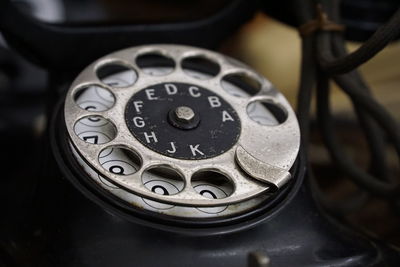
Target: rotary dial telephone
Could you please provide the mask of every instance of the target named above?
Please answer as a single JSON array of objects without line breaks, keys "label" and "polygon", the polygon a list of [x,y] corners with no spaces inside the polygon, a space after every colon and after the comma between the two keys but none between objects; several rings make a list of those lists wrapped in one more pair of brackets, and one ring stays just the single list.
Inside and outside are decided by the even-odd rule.
[{"label": "rotary dial telephone", "polygon": [[[344,28],[337,23],[337,6],[328,1],[288,1],[287,12],[280,12],[277,3],[262,4],[263,11],[299,28],[303,44],[303,67],[297,114],[280,91],[266,78],[244,63],[215,51],[217,47],[261,7],[254,2],[238,0],[230,1],[221,0],[209,6],[200,4],[205,13],[199,12],[197,20],[184,21],[185,16],[170,23],[150,23],[107,21],[97,24],[68,20],[64,23],[44,22],[31,17],[13,1],[1,1],[0,6],[0,30],[9,46],[25,58],[40,66],[47,76],[44,104],[46,125],[35,141],[41,149],[29,147],[41,170],[34,172],[27,167],[28,176],[10,192],[21,192],[28,187],[29,194],[14,194],[5,201],[11,210],[1,232],[5,237],[0,246],[0,265],[11,266],[329,266],[396,266],[400,261],[399,250],[348,227],[328,213],[314,181],[307,157],[310,100],[313,86],[317,87],[317,118],[334,158],[338,144],[332,145],[329,110],[329,79],[335,80],[352,98],[367,132],[373,132],[378,125],[387,132],[388,139],[396,145],[399,140],[389,116],[379,111],[370,96],[352,89],[364,86],[357,73],[344,74],[358,66],[396,36],[397,15],[378,33],[386,38],[372,37],[375,48],[347,59],[339,34]],[[365,190],[382,195],[396,192],[389,183],[382,186],[369,185],[359,172],[351,173]],[[29,197],[27,209],[14,208],[17,196]],[[376,138],[370,136],[372,149],[379,150]],[[18,151],[18,158],[32,157]],[[329,57],[344,57],[336,61],[328,61]],[[83,10],[72,10],[80,15]]]}]

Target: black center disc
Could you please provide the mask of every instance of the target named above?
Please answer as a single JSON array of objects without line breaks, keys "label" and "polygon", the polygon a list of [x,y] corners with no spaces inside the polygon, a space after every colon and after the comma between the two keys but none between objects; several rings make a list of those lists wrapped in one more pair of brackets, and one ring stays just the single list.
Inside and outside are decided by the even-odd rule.
[{"label": "black center disc", "polygon": [[[241,129],[240,119],[232,106],[219,96],[209,90],[196,85],[181,83],[160,83],[144,89],[132,96],[125,109],[125,120],[130,131],[141,143],[152,150],[164,155],[181,159],[202,159],[214,157],[227,151],[237,142]],[[181,118],[178,111],[183,111]]]}]

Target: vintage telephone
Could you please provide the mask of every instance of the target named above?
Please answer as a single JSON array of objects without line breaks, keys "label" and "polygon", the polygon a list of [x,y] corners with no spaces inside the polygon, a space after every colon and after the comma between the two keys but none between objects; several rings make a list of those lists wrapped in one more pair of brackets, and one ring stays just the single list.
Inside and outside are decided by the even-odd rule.
[{"label": "vintage telephone", "polygon": [[[391,117],[376,106],[370,96],[352,89],[363,86],[357,74],[339,75],[353,69],[398,36],[398,11],[374,40],[368,51],[348,62],[338,40],[343,28],[337,22],[338,2],[287,1],[288,11],[282,12],[281,3],[234,0],[230,1],[216,1],[202,14],[192,21],[184,17],[172,22],[107,21],[108,17],[102,17],[102,23],[46,23],[34,18],[15,1],[2,1],[0,5],[0,29],[9,46],[28,59],[43,67],[48,75],[45,106],[47,122],[46,130],[34,141],[39,144],[32,153],[41,168],[31,176],[9,185],[10,197],[6,198],[9,216],[5,217],[2,238],[0,264],[7,266],[323,266],[396,266],[400,261],[400,251],[376,239],[369,238],[342,224],[324,210],[307,163],[307,143],[311,87],[317,82],[319,106],[318,113],[323,132],[330,132],[327,82],[331,77],[344,87],[355,102],[368,131],[375,131],[380,126],[397,149],[399,138],[396,123],[391,126]],[[261,8],[268,13],[299,27],[303,38],[303,70],[299,98],[298,117],[282,94],[267,79],[245,64],[212,50]],[[378,193],[394,195],[399,189],[396,182],[373,181]],[[314,55],[319,52],[333,61],[318,65]],[[327,144],[335,158],[338,146],[328,134]],[[370,32],[358,31],[356,35],[358,40]],[[27,198],[29,203],[22,204],[13,200]],[[344,65],[334,61],[335,57],[341,57]],[[176,4],[184,6],[180,1],[171,1],[171,5]],[[18,158],[32,158],[27,156],[17,153]]]}]

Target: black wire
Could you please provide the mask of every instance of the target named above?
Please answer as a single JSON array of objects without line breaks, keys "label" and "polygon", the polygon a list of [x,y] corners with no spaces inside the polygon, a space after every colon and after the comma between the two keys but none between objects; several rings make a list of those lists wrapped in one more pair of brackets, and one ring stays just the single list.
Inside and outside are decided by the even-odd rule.
[{"label": "black wire", "polygon": [[355,69],[372,58],[394,39],[399,36],[400,32],[400,9],[398,9],[388,22],[382,26],[361,46],[355,51],[350,54],[334,59],[324,56],[324,53],[330,51],[319,51],[321,55],[320,60],[320,65],[326,73],[332,74],[341,74],[346,73]]},{"label": "black wire", "polygon": [[[311,101],[316,80],[317,65],[314,51],[315,51],[314,41],[312,36],[307,36],[302,39],[301,47],[302,53],[301,66],[300,81],[297,99],[297,114],[302,135],[301,136],[302,145],[305,158],[306,160],[308,156],[307,154],[309,139],[308,141],[310,124],[310,113]],[[294,14],[296,14],[296,18],[300,25],[309,21],[315,17],[314,5],[313,1],[294,1],[293,4]]]},{"label": "black wire", "polygon": [[361,91],[355,89],[357,86],[356,82],[348,77],[343,75],[339,76],[335,76],[334,79],[337,84],[342,88],[345,93],[347,93],[354,103],[356,105],[362,106],[365,112],[367,112],[370,116],[385,132],[389,141],[391,142],[395,149],[398,155],[400,156],[400,131],[399,126],[395,119],[383,107],[370,96]]},{"label": "black wire", "polygon": [[[385,157],[385,144],[384,144],[381,131],[377,128],[378,124],[386,133],[400,157],[400,132],[397,123],[386,110],[375,101],[371,95],[368,87],[357,72],[353,72],[343,75],[334,76],[334,79],[351,98],[355,109],[358,110],[360,122],[366,131],[366,135],[370,148],[372,154],[371,158],[376,164],[381,179],[389,180]],[[398,192],[398,182],[392,176],[391,183],[379,183],[376,178],[370,175],[356,171],[360,169],[352,163],[351,167],[348,162],[344,165],[345,158],[336,156],[336,160],[340,161],[339,163],[348,173],[352,173],[351,177],[364,186],[368,186],[371,192],[384,196],[386,194],[392,195]],[[339,34],[325,33],[319,33],[317,38],[319,38],[319,59],[326,57],[332,62],[335,60],[331,50],[336,50],[342,58],[347,56],[343,38]],[[336,20],[338,19],[338,5],[334,5],[332,14],[328,14]],[[330,36],[332,39],[333,49],[329,45],[327,40]],[[338,142],[330,150],[338,149]],[[330,152],[338,154],[336,150]],[[370,188],[376,186],[378,188]]]},{"label": "black wire", "polygon": [[[385,146],[381,131],[377,128],[378,124],[385,130],[391,139],[397,151],[399,151],[400,137],[397,125],[395,121],[372,97],[369,89],[358,73],[354,71],[349,74],[334,76],[334,79],[351,98],[360,122],[368,141],[371,157],[371,162],[375,167],[375,173],[379,175],[380,180],[390,180],[386,164],[385,155]],[[382,196],[388,195],[392,195],[398,192],[397,183],[392,182],[396,180],[392,177],[390,184],[386,183],[379,183],[376,178],[360,170],[355,164],[351,163],[350,159],[345,155],[344,150],[340,148],[340,144],[337,140],[333,140],[333,134],[325,129],[324,134],[324,139],[327,145],[331,155],[344,172],[345,172],[357,183],[361,186],[367,187],[369,191]],[[327,33],[318,33],[318,44],[319,60],[322,55],[334,62],[333,50],[340,56],[346,56],[346,52],[343,39],[337,34]],[[325,109],[325,112],[321,112],[319,116],[326,115],[331,112]],[[322,125],[326,128],[328,123],[325,120]],[[329,38],[334,39],[329,43]],[[336,35],[336,39],[331,37]],[[329,131],[333,131],[332,126]],[[332,48],[330,44],[334,44]],[[334,15],[331,17],[338,17]]]},{"label": "black wire", "polygon": [[[370,161],[369,165],[370,171],[379,177],[389,180],[391,176],[389,175],[385,150],[386,146],[383,133],[379,128],[374,121],[367,117],[361,106],[352,105],[365,135],[370,152]],[[347,49],[345,46],[345,41],[342,34],[338,33],[332,33],[331,46],[336,57],[345,57],[348,53]],[[359,87],[368,94],[372,94],[371,90],[357,70],[353,70],[347,74],[358,83],[358,87]],[[327,15],[331,16],[333,20],[339,23],[340,21],[340,16],[339,5],[334,3],[333,1],[329,1],[331,13]]]},{"label": "black wire", "polygon": [[[341,146],[336,138],[335,133],[333,117],[331,112],[329,100],[330,92],[330,81],[327,75],[319,71],[317,87],[317,118],[323,140],[326,145],[328,150],[333,157],[338,156],[340,157],[344,155],[347,156],[345,151],[341,150]],[[347,213],[350,213],[361,208],[366,203],[369,198],[369,194],[364,191],[362,187],[357,190],[348,197],[335,201],[326,197],[324,200],[324,205],[330,210],[337,214],[343,215]],[[352,161],[348,158],[343,159],[347,164]]]},{"label": "black wire", "polygon": [[299,122],[302,135],[302,145],[307,149],[309,135],[310,121],[310,113],[311,101],[316,78],[315,74],[316,72],[316,65],[314,61],[313,55],[314,47],[312,38],[304,38],[302,41],[302,54],[303,56],[301,70],[301,78],[299,88],[297,107],[297,114]]},{"label": "black wire", "polygon": [[331,156],[340,169],[359,186],[366,189],[368,191],[382,197],[394,196],[398,191],[398,183],[391,183],[380,181],[357,166],[347,154],[342,147],[335,134],[334,123],[332,115],[330,111],[329,94],[329,80],[325,76],[317,91],[317,106],[318,122],[320,126],[321,134]]},{"label": "black wire", "polygon": [[[298,97],[297,108],[297,114],[302,135],[302,152],[305,158],[308,158],[309,130],[310,126],[310,115],[311,101],[313,93],[313,89],[316,83],[317,65],[315,57],[315,43],[313,37],[306,37],[302,39],[302,52],[301,75]],[[357,192],[346,199],[346,201],[335,201],[327,197],[320,189],[312,169],[310,166],[310,161],[307,160],[308,168],[309,183],[312,189],[312,192],[322,205],[331,212],[340,215],[352,212],[365,204],[369,195],[364,192]],[[296,14],[303,19],[303,22],[312,18],[311,13],[304,9]]]},{"label": "black wire", "polygon": [[[331,157],[342,172],[358,186],[358,191],[342,202],[334,201],[326,197],[320,189],[311,172],[311,184],[317,196],[327,208],[337,213],[347,212],[363,206],[369,198],[369,194],[377,195],[382,198],[390,200],[396,197],[399,190],[398,177],[389,175],[386,156],[386,137],[388,141],[395,149],[400,159],[400,131],[397,123],[392,117],[380,104],[375,101],[369,88],[359,73],[354,69],[384,48],[387,43],[398,35],[399,10],[386,25],[381,28],[363,45],[355,52],[349,55],[345,47],[345,42],[343,37],[340,33],[318,32],[303,38],[303,45],[302,76],[298,98],[298,115],[303,137],[303,147],[307,150],[310,120],[309,116],[313,85],[317,76],[317,118],[323,140]],[[355,112],[368,144],[370,158],[369,165],[369,173],[357,166],[347,154],[335,134],[334,120],[330,106],[330,90],[329,83],[332,78],[350,98]],[[329,18],[339,24],[339,1],[321,1],[315,2],[311,0],[301,3],[313,3],[316,10],[316,4],[323,4]],[[298,8],[299,13],[306,17],[307,11]],[[311,52],[304,49],[305,44],[315,49]],[[314,82],[310,83],[310,77],[314,77]],[[397,29],[394,29],[393,23],[397,23]],[[343,72],[350,72],[343,75],[336,75]]]}]

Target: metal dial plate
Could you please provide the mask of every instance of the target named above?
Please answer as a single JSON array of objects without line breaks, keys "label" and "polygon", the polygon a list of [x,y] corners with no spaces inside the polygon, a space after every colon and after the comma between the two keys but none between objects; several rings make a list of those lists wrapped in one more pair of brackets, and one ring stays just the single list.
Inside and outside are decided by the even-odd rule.
[{"label": "metal dial plate", "polygon": [[[284,97],[265,79],[246,66],[236,61],[213,52],[197,48],[171,45],[152,45],[123,50],[99,59],[83,71],[73,83],[67,95],[65,106],[65,119],[71,142],[81,157],[108,182],[128,192],[165,204],[195,207],[213,207],[230,205],[254,198],[265,192],[272,186],[280,186],[289,179],[288,171],[294,162],[299,148],[299,130],[294,113]],[[123,115],[130,99],[137,93],[144,89],[160,83],[186,83],[210,90],[232,106],[241,122],[240,135],[236,143],[229,149],[221,154],[209,158],[184,160],[167,156],[150,149],[133,136],[126,123]],[[182,188],[172,195],[159,194],[148,189],[143,178],[148,170],[155,166],[165,166],[174,170],[183,178]],[[196,182],[195,177],[197,173],[211,171],[222,174],[229,179],[233,186],[232,192],[227,197],[216,199],[207,197],[195,190]],[[137,168],[131,173],[112,172],[101,164],[101,156],[115,147],[120,147],[130,150],[140,159]],[[85,140],[74,131],[78,124],[90,119],[94,120],[103,119],[110,123],[113,134],[108,142],[102,143]],[[171,72],[157,76],[148,74],[136,64],[135,60],[138,56],[150,52],[165,55],[178,62]],[[200,56],[211,60],[220,66],[220,71],[216,76],[204,79],[188,75],[181,67],[182,60],[192,56]],[[127,67],[135,72],[136,77],[133,83],[122,87],[112,83],[101,81],[96,74],[98,69],[108,64],[118,64]],[[285,111],[286,119],[277,125],[266,125],[254,119],[249,111],[251,105],[258,105],[259,101],[272,103],[280,107]],[[229,89],[223,88],[224,77],[236,73],[244,74],[260,82],[260,89],[255,95],[245,94],[237,96],[230,93]],[[103,108],[97,109],[79,106],[76,96],[83,87],[101,88],[106,91],[98,94],[109,101]],[[258,170],[250,170],[249,166]],[[248,156],[242,158],[243,153]]]},{"label": "metal dial plate", "polygon": [[[271,196],[273,194],[264,194],[258,197],[233,205],[201,208],[177,206],[177,205],[166,204],[143,198],[129,192],[109,182],[86,163],[76,151],[71,144],[71,147],[74,155],[83,169],[95,183],[119,198],[137,207],[155,212],[177,217],[196,218],[211,218],[231,216],[245,212],[254,208]],[[93,110],[104,110],[110,108],[114,100],[112,95],[107,93],[100,88],[93,86],[80,95],[76,101],[81,108]],[[182,186],[182,182],[169,179],[165,176],[148,173],[142,177],[144,185],[150,190],[156,193],[166,195],[176,194]],[[118,173],[123,172],[130,173],[135,168],[134,163],[122,154],[113,150],[103,154],[100,161],[103,167],[107,168],[112,172]],[[90,123],[84,122],[76,125],[75,129],[75,133],[93,143],[102,142],[101,136],[109,135],[109,125],[102,123]],[[193,188],[200,194],[209,198],[219,199],[227,197],[230,192],[229,186],[222,184],[211,184],[204,181],[193,181]],[[274,118],[262,105],[253,105],[251,111],[250,115],[262,120],[262,122],[273,124],[277,122]],[[130,76],[125,72],[121,72],[116,74],[108,76],[105,82],[112,83],[117,85],[128,84],[126,78]],[[224,86],[232,93],[239,96],[247,95],[240,88],[228,82],[224,82]],[[149,67],[142,70],[153,75],[168,72],[166,68],[160,67]],[[191,70],[190,74],[197,77],[210,78],[210,76],[203,73]],[[100,138],[95,140],[94,136]],[[95,122],[99,120],[94,119]]]}]

